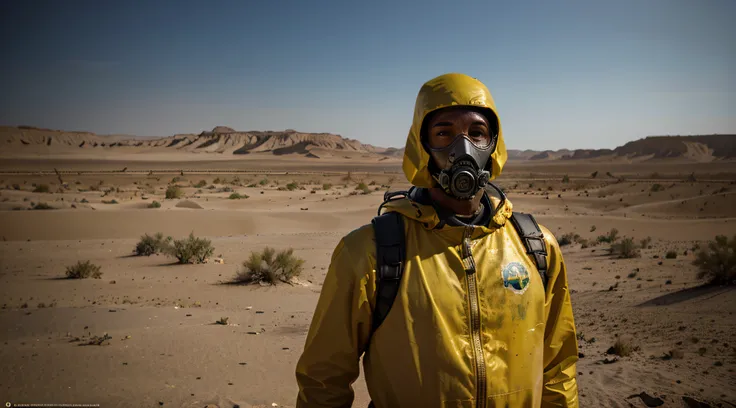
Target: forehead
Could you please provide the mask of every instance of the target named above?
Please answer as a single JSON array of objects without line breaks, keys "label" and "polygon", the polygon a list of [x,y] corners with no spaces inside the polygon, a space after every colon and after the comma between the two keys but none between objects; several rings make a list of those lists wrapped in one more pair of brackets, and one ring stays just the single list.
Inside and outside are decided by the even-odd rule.
[{"label": "forehead", "polygon": [[469,107],[449,107],[437,111],[432,114],[429,121],[432,123],[440,121],[451,121],[468,119],[479,120],[488,123],[487,117],[481,113]]}]

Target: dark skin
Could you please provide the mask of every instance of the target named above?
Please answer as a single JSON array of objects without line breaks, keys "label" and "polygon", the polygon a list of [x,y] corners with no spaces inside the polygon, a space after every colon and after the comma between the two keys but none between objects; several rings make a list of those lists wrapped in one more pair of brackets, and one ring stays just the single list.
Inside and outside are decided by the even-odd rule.
[{"label": "dark skin", "polygon": [[[468,135],[473,142],[479,145],[485,145],[491,142],[491,133],[489,123],[485,115],[470,109],[460,107],[444,109],[433,115],[427,125],[427,141],[430,147],[435,148],[445,147],[452,143],[460,135]],[[471,200],[459,200],[450,196],[440,187],[434,187],[428,190],[431,197],[439,206],[461,216],[470,216],[478,212],[483,194],[479,192]]]}]

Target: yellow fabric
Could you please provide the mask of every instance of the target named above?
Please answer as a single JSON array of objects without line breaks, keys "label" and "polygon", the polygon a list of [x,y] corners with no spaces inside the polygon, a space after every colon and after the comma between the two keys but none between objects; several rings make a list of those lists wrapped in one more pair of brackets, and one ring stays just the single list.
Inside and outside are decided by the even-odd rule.
[{"label": "yellow fabric", "polygon": [[[548,253],[548,284],[545,292],[539,273],[510,221],[512,205],[487,191],[494,207],[501,205],[488,226],[463,227],[449,226],[439,227],[439,219],[433,207],[404,199],[387,203],[386,210],[404,214],[407,257],[399,291],[389,314],[376,332],[371,334],[373,312],[376,302],[376,267],[374,231],[370,224],[354,230],[341,239],[334,251],[296,372],[299,389],[296,407],[351,407],[354,397],[351,384],[359,377],[362,355],[368,389],[376,408],[405,407],[533,407],[579,407],[576,377],[577,343],[564,261],[556,240],[549,230],[542,228]],[[448,91],[453,84],[475,83],[466,77],[453,75],[437,82],[444,85],[432,88],[468,101],[481,100],[492,106],[487,90]],[[407,162],[411,164],[407,176],[415,185],[430,181],[425,165],[429,156],[422,158],[420,143],[413,151],[407,142]],[[516,271],[525,271],[529,281],[524,290],[515,291],[505,285],[503,272],[513,263]],[[479,312],[479,342],[474,343],[471,327],[471,293],[475,293]],[[504,165],[505,151],[495,153],[494,174]],[[419,105],[428,99],[439,101],[436,106],[445,106],[445,101],[420,92]],[[486,375],[484,383],[477,367],[478,355],[482,356]],[[470,257],[463,257],[463,239],[469,237]],[[472,277],[467,274],[466,267],[474,264],[476,271]],[[523,274],[507,275],[507,282],[521,278]],[[422,118],[426,113],[418,107]]]},{"label": "yellow fabric", "polygon": [[[430,156],[422,146],[421,135],[421,127],[427,115],[436,110],[453,106],[470,106],[489,109],[498,117],[494,101],[487,87],[478,80],[467,75],[456,73],[449,73],[435,78],[427,82],[421,87],[416,100],[413,121],[406,142],[403,163],[403,170],[409,182],[415,186],[428,188],[434,187],[435,183],[428,169]],[[496,148],[490,159],[490,165],[488,169],[491,173],[491,180],[499,176],[507,159],[507,154],[501,125],[499,119],[498,128],[498,139]]]}]

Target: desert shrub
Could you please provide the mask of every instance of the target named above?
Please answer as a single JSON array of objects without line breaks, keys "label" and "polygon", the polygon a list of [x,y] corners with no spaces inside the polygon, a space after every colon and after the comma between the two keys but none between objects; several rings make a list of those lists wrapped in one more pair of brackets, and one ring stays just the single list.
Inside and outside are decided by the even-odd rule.
[{"label": "desert shrub", "polygon": [[267,247],[261,252],[253,251],[247,260],[243,262],[241,269],[238,270],[236,275],[233,280],[237,283],[262,283],[275,284],[280,281],[287,282],[292,278],[297,276],[301,273],[304,260],[294,256],[292,249],[283,250],[277,253],[275,249]]},{"label": "desert shrub", "polygon": [[656,183],[651,186],[650,191],[653,192],[663,191],[666,188],[660,184]]},{"label": "desert shrub", "polygon": [[636,277],[638,273],[638,271],[634,271],[630,273],[627,276],[627,278],[631,279]]},{"label": "desert shrub", "polygon": [[597,239],[598,242],[612,243],[616,241],[618,238],[618,233],[619,231],[615,228],[614,228],[610,230],[610,232],[606,235],[600,235]]},{"label": "desert shrub", "polygon": [[89,261],[82,262],[78,260],[77,264],[70,266],[66,267],[66,277],[70,279],[84,279],[89,278],[100,279],[102,274],[100,270],[101,267],[93,264]]},{"label": "desert shrub", "polygon": [[639,348],[632,345],[630,341],[622,339],[623,338],[618,338],[615,342],[613,346],[612,346],[607,350],[606,354],[619,356],[624,357],[631,355],[631,353],[638,350]]},{"label": "desert shrub", "polygon": [[700,268],[697,275],[698,279],[705,279],[712,284],[723,284],[727,285],[736,283],[736,234],[730,239],[726,236],[720,235],[715,237],[715,240],[709,242],[706,248],[702,248],[692,263]]},{"label": "desert shrub", "polygon": [[558,242],[559,246],[566,246],[578,241],[580,239],[580,235],[575,233],[568,233],[563,235],[562,236]]},{"label": "desert shrub", "polygon": [[598,174],[598,171],[593,171],[595,172],[591,173],[591,178],[596,178]]},{"label": "desert shrub", "polygon": [[161,207],[161,203],[157,201],[152,201],[148,206],[148,208],[159,208]]},{"label": "desert shrub", "polygon": [[250,183],[252,184],[248,184],[247,187],[250,188],[254,188],[258,186],[256,183]]},{"label": "desert shrub", "polygon": [[596,230],[596,226],[594,225],[592,225],[590,229],[590,232],[594,232]]},{"label": "desert shrub", "polygon": [[610,251],[611,253],[616,255],[620,258],[635,258],[640,256],[640,253],[634,242],[632,238],[623,238],[620,242],[612,244]]},{"label": "desert shrub", "polygon": [[643,249],[647,249],[649,246],[652,240],[651,237],[647,237],[645,238],[640,240],[640,247]]},{"label": "desert shrub", "polygon": [[181,177],[177,176],[175,177],[173,177],[171,181],[172,184],[175,183],[185,180]]},{"label": "desert shrub", "polygon": [[267,184],[268,184],[268,179],[266,178],[262,179],[258,182],[259,185],[264,186]]},{"label": "desert shrub", "polygon": [[665,256],[666,259],[676,259],[677,257],[677,252],[673,250],[671,250],[667,252]]},{"label": "desert shrub", "polygon": [[184,194],[183,190],[178,186],[174,185],[169,185],[165,193],[165,198],[168,199],[176,199],[181,198]]},{"label": "desert shrub", "polygon": [[248,198],[250,197],[245,194],[242,195],[236,192],[234,193],[233,193],[227,198],[232,199],[239,199]]},{"label": "desert shrub", "polygon": [[44,184],[38,184],[33,191],[35,193],[49,193],[50,191],[50,189],[48,185]]},{"label": "desert shrub", "polygon": [[332,184],[328,183],[324,183],[326,184],[323,184],[322,188],[324,189],[322,190],[330,190],[332,188]]},{"label": "desert shrub", "polygon": [[365,183],[361,182],[356,186],[355,190],[364,190],[368,187],[367,186]]},{"label": "desert shrub", "polygon": [[101,202],[104,204],[118,204],[118,202],[114,199],[110,200],[102,200]]},{"label": "desert shrub", "polygon": [[566,173],[566,175],[564,175],[562,179],[562,183],[569,183],[570,181],[569,177]]},{"label": "desert shrub", "polygon": [[176,258],[180,264],[202,263],[214,253],[214,248],[211,244],[210,240],[203,238],[198,238],[193,235],[191,232],[187,239],[174,240],[173,245],[169,245],[166,250],[168,254]]},{"label": "desert shrub", "polygon": [[206,180],[200,180],[198,183],[193,186],[193,187],[198,188],[202,188],[206,186],[207,184]]},{"label": "desert shrub", "polygon": [[19,184],[13,184],[12,187],[15,190],[19,190],[21,189]]},{"label": "desert shrub", "polygon": [[137,244],[134,251],[137,256],[148,256],[166,251],[171,240],[171,237],[164,238],[162,233],[158,232],[152,236],[147,234],[143,235]]},{"label": "desert shrub", "polygon": [[220,178],[218,176],[217,178],[213,180],[213,184],[221,184],[222,182]]},{"label": "desert shrub", "polygon": [[38,203],[31,207],[35,210],[52,210],[56,208],[44,203]]},{"label": "desert shrub", "polygon": [[297,182],[293,181],[293,182],[287,184],[286,187],[287,190],[290,191],[296,190],[299,186]]},{"label": "desert shrub", "polygon": [[80,203],[89,203],[89,202],[86,198],[82,198],[82,200],[80,200]]}]

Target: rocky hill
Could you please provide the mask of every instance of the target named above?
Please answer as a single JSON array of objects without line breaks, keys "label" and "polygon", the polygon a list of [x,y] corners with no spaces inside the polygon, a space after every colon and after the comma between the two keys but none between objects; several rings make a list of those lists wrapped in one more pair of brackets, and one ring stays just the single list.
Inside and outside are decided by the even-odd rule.
[{"label": "rocky hill", "polygon": [[615,159],[620,158],[646,160],[651,159],[685,159],[695,161],[710,161],[720,159],[736,159],[736,135],[699,135],[695,136],[651,136],[627,143],[614,149],[578,149],[574,150],[564,149],[554,151],[508,150],[509,160],[570,160],[593,159]]},{"label": "rocky hill", "polygon": [[[271,153],[277,155],[295,154],[310,157],[319,157],[342,153],[374,154],[389,158],[402,158],[404,148],[380,148],[331,133],[305,133],[290,129],[283,131],[238,131],[222,125],[198,134],[179,134],[167,137],[140,137],[125,135],[99,135],[88,132],[44,129],[27,126],[13,127],[0,127],[0,145],[3,149],[21,152],[33,148],[49,151],[60,150],[132,148],[138,148],[142,151],[183,151],[187,152],[228,154]],[[568,149],[539,151],[531,150],[508,150],[509,160],[528,160],[532,161],[629,159],[636,160],[663,159],[683,159],[691,161],[710,161],[724,159],[736,159],[736,135],[700,135],[696,136],[652,136],[630,142],[614,149]]]},{"label": "rocky hill", "polygon": [[367,154],[383,154],[386,149],[363,144],[356,140],[345,138],[339,135],[326,133],[304,133],[289,129],[284,131],[238,131],[222,126],[217,126],[211,131],[207,131],[196,134],[178,134],[173,136],[156,138],[142,138],[127,136],[103,136],[88,132],[73,132],[27,127],[0,127],[0,146],[7,148],[21,148],[25,146],[44,146],[71,149],[84,149],[130,147],[159,150],[230,154],[244,154],[262,152],[269,152],[280,155],[293,153],[307,155],[313,150],[351,152]]}]

